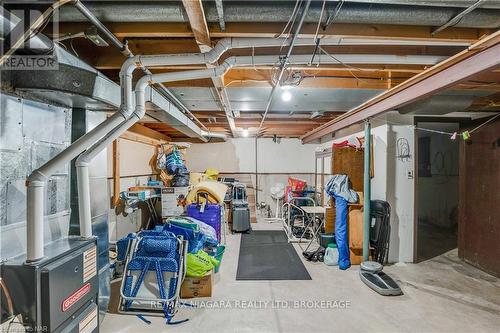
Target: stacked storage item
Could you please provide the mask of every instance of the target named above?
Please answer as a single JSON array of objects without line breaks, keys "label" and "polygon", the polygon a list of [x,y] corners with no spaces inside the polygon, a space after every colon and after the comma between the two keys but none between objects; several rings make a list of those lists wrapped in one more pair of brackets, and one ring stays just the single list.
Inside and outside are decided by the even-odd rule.
[{"label": "stacked storage item", "polygon": [[[196,195],[197,201],[187,206],[187,215],[191,217],[201,221],[211,226],[215,229],[217,237],[217,241],[220,242],[221,240],[222,209],[221,205],[217,204],[209,203],[208,194],[200,192]],[[206,199],[202,202],[201,198]]]}]

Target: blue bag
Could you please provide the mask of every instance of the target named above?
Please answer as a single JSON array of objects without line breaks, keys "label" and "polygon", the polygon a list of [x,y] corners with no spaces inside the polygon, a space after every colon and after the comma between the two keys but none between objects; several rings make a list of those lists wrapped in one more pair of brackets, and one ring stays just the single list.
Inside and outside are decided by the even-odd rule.
[{"label": "blue bag", "polygon": [[184,173],[184,174],[188,172],[180,153],[175,147],[174,150],[166,156],[165,168],[168,174],[173,175]]},{"label": "blue bag", "polygon": [[184,228],[173,224],[168,223],[164,225],[163,230],[170,232],[178,236],[183,236],[184,239],[188,241],[188,253],[197,253],[201,249],[203,249],[206,237],[203,233],[194,231],[194,230],[188,228]]},{"label": "blue bag", "polygon": [[187,215],[192,218],[196,219],[205,223],[211,226],[215,229],[217,237],[217,241],[220,242],[221,240],[221,229],[222,215],[221,206],[217,204],[212,204],[208,203],[208,193],[206,196],[206,201],[204,204],[200,203],[199,199],[203,194],[198,192],[197,198],[197,202],[191,204],[187,206]]},{"label": "blue bag", "polygon": [[350,267],[350,256],[348,238],[347,226],[347,222],[348,208],[346,199],[338,195],[334,195],[335,201],[336,210],[335,231],[335,240],[337,245],[339,256],[338,264],[340,269],[344,270]]}]

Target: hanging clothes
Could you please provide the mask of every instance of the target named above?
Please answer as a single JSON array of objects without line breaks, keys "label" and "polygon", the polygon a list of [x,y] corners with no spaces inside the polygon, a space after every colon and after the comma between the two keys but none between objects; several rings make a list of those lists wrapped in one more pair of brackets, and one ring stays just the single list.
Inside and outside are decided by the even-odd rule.
[{"label": "hanging clothes", "polygon": [[344,197],[338,195],[334,195],[335,201],[336,212],[335,229],[335,240],[337,245],[339,258],[338,261],[339,268],[342,270],[348,269],[351,265],[350,260],[350,256],[348,236],[347,223],[348,210],[347,201]]},{"label": "hanging clothes", "polygon": [[359,201],[358,194],[350,188],[349,179],[347,175],[341,174],[336,174],[330,179],[325,188],[326,193],[331,197],[335,199],[336,216],[335,227],[335,240],[337,245],[339,257],[338,264],[340,269],[343,270],[348,269],[351,265],[350,260],[350,256],[347,224],[348,212],[348,203],[355,203]]},{"label": "hanging clothes", "polygon": [[325,193],[331,197],[333,197],[336,195],[340,196],[350,203],[354,203],[358,202],[358,195],[355,191],[350,188],[348,175],[342,174],[337,174],[332,176],[332,177],[327,184],[325,188]]}]

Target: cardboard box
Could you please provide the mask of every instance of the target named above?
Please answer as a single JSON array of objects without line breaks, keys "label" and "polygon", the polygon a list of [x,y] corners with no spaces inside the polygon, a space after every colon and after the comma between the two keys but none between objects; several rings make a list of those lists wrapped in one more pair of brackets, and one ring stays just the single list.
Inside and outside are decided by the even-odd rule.
[{"label": "cardboard box", "polygon": [[181,286],[180,297],[183,298],[208,297],[211,297],[213,288],[214,280],[212,272],[209,273],[209,274],[203,277],[185,277],[185,278]]},{"label": "cardboard box", "polygon": [[184,211],[185,199],[189,191],[189,187],[164,187],[161,191],[162,217],[167,217],[183,215]]}]

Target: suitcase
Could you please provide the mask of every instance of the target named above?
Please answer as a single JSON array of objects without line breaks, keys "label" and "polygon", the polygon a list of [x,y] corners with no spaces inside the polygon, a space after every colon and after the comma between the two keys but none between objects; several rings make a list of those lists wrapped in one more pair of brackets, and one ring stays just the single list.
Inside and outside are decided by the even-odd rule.
[{"label": "suitcase", "polygon": [[250,219],[250,213],[246,193],[246,186],[241,183],[235,183],[233,186],[233,195],[231,207],[232,219],[232,232],[247,232],[251,230]]},{"label": "suitcase", "polygon": [[[187,214],[188,216],[201,221],[211,226],[215,229],[217,237],[218,242],[222,241],[221,240],[221,233],[222,211],[221,206],[217,204],[208,203],[208,193],[198,193],[196,202],[191,204],[187,206]],[[205,197],[206,201],[202,204],[200,201],[201,196]]]}]

